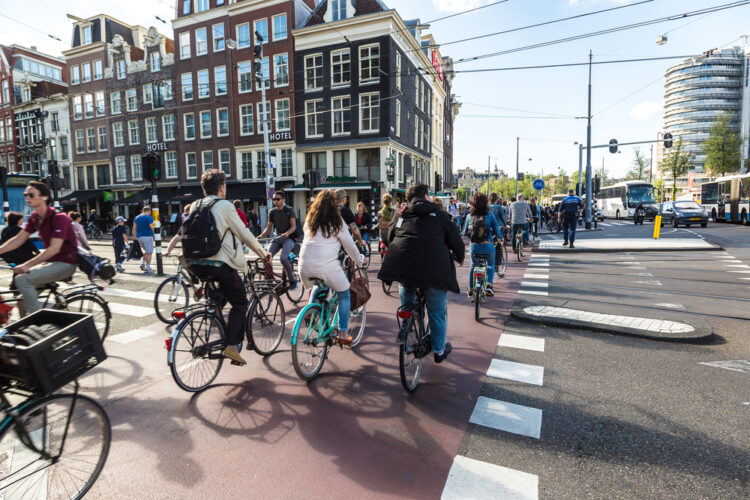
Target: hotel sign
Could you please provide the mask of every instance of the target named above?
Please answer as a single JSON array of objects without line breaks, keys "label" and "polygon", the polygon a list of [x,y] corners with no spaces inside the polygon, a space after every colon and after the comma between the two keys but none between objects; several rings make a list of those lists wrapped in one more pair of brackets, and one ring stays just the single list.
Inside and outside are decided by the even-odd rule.
[{"label": "hotel sign", "polygon": [[432,53],[432,64],[436,71],[440,80],[444,82],[444,74],[442,64],[442,62],[439,57],[437,51],[433,50]]}]

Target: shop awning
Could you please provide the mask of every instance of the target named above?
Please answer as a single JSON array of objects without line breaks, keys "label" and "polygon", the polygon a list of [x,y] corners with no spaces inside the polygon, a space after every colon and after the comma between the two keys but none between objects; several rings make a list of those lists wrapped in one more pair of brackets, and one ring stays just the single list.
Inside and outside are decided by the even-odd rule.
[{"label": "shop awning", "polygon": [[186,187],[176,188],[168,192],[164,196],[164,201],[170,203],[190,203],[203,197],[202,186],[188,186]]},{"label": "shop awning", "polygon": [[237,199],[243,201],[262,201],[266,200],[265,182],[256,182],[254,183],[241,183],[229,184],[227,187],[226,199],[231,201]]},{"label": "shop awning", "polygon": [[76,191],[60,199],[59,201],[61,205],[73,205],[85,202],[95,197],[99,194],[99,190],[79,190],[81,191]]},{"label": "shop awning", "polygon": [[326,189],[333,190],[339,189],[352,190],[370,190],[371,186],[370,182],[361,182],[357,183],[346,183],[322,184],[314,190],[318,191]]}]

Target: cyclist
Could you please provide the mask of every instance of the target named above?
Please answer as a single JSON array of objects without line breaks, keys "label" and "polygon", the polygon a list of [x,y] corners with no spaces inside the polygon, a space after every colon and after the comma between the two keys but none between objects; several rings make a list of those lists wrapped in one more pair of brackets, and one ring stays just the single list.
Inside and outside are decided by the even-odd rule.
[{"label": "cyclist", "polygon": [[495,250],[492,240],[493,236],[499,238],[503,237],[494,214],[490,212],[488,204],[488,198],[484,193],[478,192],[472,198],[470,202],[471,207],[470,211],[472,228],[470,232],[470,256],[472,261],[469,272],[469,284],[468,295],[473,296],[474,282],[473,272],[476,264],[475,257],[485,254],[488,258],[488,264],[487,268],[488,274],[486,294],[490,297],[494,296],[493,284],[494,280]]},{"label": "cyclist", "polygon": [[363,248],[365,251],[365,255],[367,256],[366,252],[368,247],[369,241],[371,237],[372,223],[372,217],[367,211],[365,204],[362,202],[357,203],[357,212],[355,219],[357,226],[364,241],[365,245]]},{"label": "cyclist", "polygon": [[147,205],[143,207],[141,214],[135,217],[132,230],[134,240],[137,240],[141,248],[143,255],[142,261],[139,268],[146,273],[153,273],[153,269],[150,267],[154,246],[154,221],[151,215],[151,207]]},{"label": "cyclist", "polygon": [[[508,223],[506,215],[506,211],[500,203],[500,197],[495,193],[491,193],[489,196],[489,212],[494,215],[495,219],[503,232]],[[499,237],[502,238],[502,235]]]},{"label": "cyclist", "polygon": [[398,282],[401,305],[416,303],[416,288],[423,289],[431,334],[432,349],[436,363],[441,363],[452,350],[451,344],[446,342],[447,316],[447,292],[460,293],[456,275],[454,260],[462,265],[465,255],[465,247],[456,225],[451,220],[450,215],[429,201],[429,187],[421,182],[409,187],[407,194],[408,206],[393,218],[388,235],[388,250],[378,275],[379,279],[386,282]]},{"label": "cyclist", "polygon": [[98,214],[96,209],[91,209],[90,211],[88,229],[92,234],[95,230],[99,222],[100,218]]},{"label": "cyclist", "polygon": [[275,193],[272,198],[273,208],[269,214],[266,228],[257,238],[263,238],[270,234],[275,228],[277,236],[271,243],[269,251],[272,258],[281,249],[280,260],[283,267],[289,280],[289,290],[296,290],[298,285],[294,278],[294,271],[288,255],[293,251],[295,244],[295,237],[298,233],[297,229],[297,220],[291,208],[285,204],[286,199],[286,195],[282,190]]},{"label": "cyclist", "polygon": [[569,248],[574,248],[574,242],[578,216],[583,207],[582,200],[574,194],[574,190],[568,190],[568,196],[561,201],[558,216],[558,222],[562,222],[564,239],[563,246],[569,246]]},{"label": "cyclist", "polygon": [[396,210],[392,207],[393,197],[387,193],[382,196],[383,207],[379,213],[378,228],[379,229],[381,245],[386,246],[389,226],[394,216]]},{"label": "cyclist", "polygon": [[[25,190],[24,195],[27,205],[33,209],[23,230],[0,247],[0,255],[5,254],[22,246],[29,239],[30,235],[38,231],[45,248],[42,252],[20,265],[14,268],[14,279],[15,285],[22,295],[22,300],[18,305],[22,315],[33,313],[41,308],[38,298],[37,288],[56,281],[66,280],[74,274],[78,258],[76,237],[69,216],[48,206],[51,195],[49,187],[44,183],[37,181],[30,181]],[[44,262],[43,266],[33,269],[31,268]]]},{"label": "cyclist", "polygon": [[538,226],[541,216],[540,206],[538,206],[536,198],[533,198],[530,203],[530,207],[532,215],[532,219],[531,223],[532,233],[535,238],[538,236]]},{"label": "cyclist", "polygon": [[315,279],[320,279],[331,289],[336,292],[339,309],[339,319],[337,337],[339,344],[352,344],[352,337],[348,335],[348,327],[350,304],[349,282],[339,260],[339,251],[342,246],[353,261],[362,265],[364,260],[348,231],[344,230],[345,225],[339,211],[336,194],[329,190],[323,190],[317,195],[308,212],[304,226],[304,236],[300,256],[300,275],[306,287],[312,287],[310,302],[311,304],[320,290],[315,284]]},{"label": "cyclist", "polygon": [[510,208],[511,237],[514,253],[516,250],[515,236],[519,229],[524,230],[524,235],[523,244],[527,244],[527,235],[525,231],[527,227],[528,221],[532,216],[530,206],[525,200],[523,194],[518,194],[518,200],[511,203]]},{"label": "cyclist", "polygon": [[[237,347],[243,340],[244,326],[248,303],[244,282],[239,273],[248,268],[242,242],[263,259],[271,258],[240,219],[233,204],[225,199],[226,195],[225,173],[217,169],[209,169],[202,175],[201,183],[205,197],[193,203],[190,209],[190,215],[209,205],[216,224],[216,230],[222,238],[221,248],[218,254],[205,259],[185,258],[192,272],[196,274],[200,279],[216,281],[231,306],[228,316],[227,347],[222,351],[222,355],[240,364],[246,363],[239,353]],[[184,242],[187,236],[191,236],[187,227],[191,223],[187,221],[182,230],[181,238]]]},{"label": "cyclist", "polygon": [[[3,255],[3,259],[9,264],[17,265],[25,262],[29,260],[39,253],[39,251],[32,241],[27,240],[24,244],[15,250],[8,252]],[[3,229],[0,235],[0,244],[4,244],[23,230],[22,226],[24,215],[20,212],[7,212],[6,220],[7,224]]]},{"label": "cyclist", "polygon": [[68,214],[71,220],[74,231],[78,242],[80,246],[87,250],[91,250],[90,246],[86,237],[84,229],[80,223],[81,218],[81,214],[71,210]]},{"label": "cyclist", "polygon": [[337,189],[335,192],[341,216],[352,235],[361,248],[365,247],[362,236],[357,226],[355,217],[352,211],[347,205],[348,199],[348,195],[344,189]]}]

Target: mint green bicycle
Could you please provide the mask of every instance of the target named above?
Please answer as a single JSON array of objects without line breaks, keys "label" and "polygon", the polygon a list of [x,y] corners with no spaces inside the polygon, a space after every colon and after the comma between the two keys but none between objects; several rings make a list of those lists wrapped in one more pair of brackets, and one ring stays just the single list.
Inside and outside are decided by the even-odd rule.
[{"label": "mint green bicycle", "polygon": [[[305,306],[298,316],[292,331],[291,339],[292,357],[294,368],[298,376],[305,381],[313,380],[320,372],[332,346],[338,344],[338,340],[334,334],[337,329],[339,314],[336,291],[331,291],[321,280],[315,280],[316,285],[320,288],[312,303]],[[354,348],[361,343],[366,326],[366,304],[356,310],[350,312],[349,321],[349,329],[353,339],[349,347]],[[343,345],[339,344],[342,349]]]}]

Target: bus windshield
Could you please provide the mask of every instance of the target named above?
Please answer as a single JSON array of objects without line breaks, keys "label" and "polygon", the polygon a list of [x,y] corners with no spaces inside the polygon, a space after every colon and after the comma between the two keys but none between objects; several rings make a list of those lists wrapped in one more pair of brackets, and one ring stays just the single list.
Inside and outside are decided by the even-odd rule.
[{"label": "bus windshield", "polygon": [[649,184],[642,184],[638,185],[633,185],[628,187],[628,206],[632,207],[636,207],[640,204],[645,203],[656,203],[655,194],[655,188]]}]

